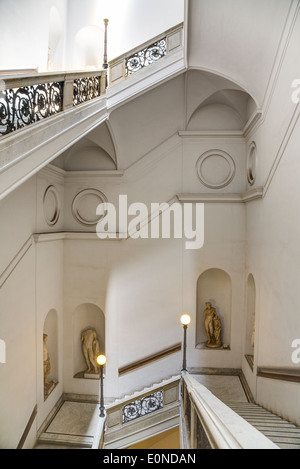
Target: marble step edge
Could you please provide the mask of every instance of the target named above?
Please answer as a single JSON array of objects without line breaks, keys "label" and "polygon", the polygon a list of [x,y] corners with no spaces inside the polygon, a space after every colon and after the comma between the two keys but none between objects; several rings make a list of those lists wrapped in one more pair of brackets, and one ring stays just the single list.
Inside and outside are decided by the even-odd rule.
[{"label": "marble step edge", "polygon": [[65,434],[49,433],[45,432],[40,436],[37,444],[58,444],[72,446],[79,446],[87,448],[91,448],[93,444],[94,437],[90,436],[73,435]]}]

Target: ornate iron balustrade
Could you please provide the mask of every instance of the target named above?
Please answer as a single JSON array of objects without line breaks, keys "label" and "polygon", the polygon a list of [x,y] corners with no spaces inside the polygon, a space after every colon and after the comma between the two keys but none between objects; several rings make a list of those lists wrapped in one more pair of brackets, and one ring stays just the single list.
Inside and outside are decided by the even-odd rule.
[{"label": "ornate iron balustrade", "polygon": [[101,76],[94,76],[90,77],[86,77],[80,78],[74,80],[73,101],[73,105],[75,106],[82,103],[95,98],[99,97],[101,94]]},{"label": "ornate iron balustrade", "polygon": [[167,52],[167,42],[166,38],[164,38],[137,52],[125,60],[125,77],[133,73],[134,73],[166,56]]},{"label": "ornate iron balustrade", "polygon": [[62,111],[63,107],[63,82],[48,83],[17,88],[0,91],[0,135],[6,135],[14,131],[58,113]]},{"label": "ornate iron balustrade", "polygon": [[132,402],[126,405],[122,409],[122,423],[124,424],[151,413],[163,408],[163,391],[159,391],[152,394]]},{"label": "ornate iron balustrade", "polygon": [[[109,77],[110,81],[110,85],[114,85],[138,72],[148,66],[158,62],[164,58],[168,59],[167,63],[172,62],[172,55],[174,60],[178,60],[178,58],[182,58],[184,53],[184,45],[183,22],[138,47],[133,49],[109,62],[110,73]],[[161,68],[165,67],[162,63]]]},{"label": "ornate iron balustrade", "polygon": [[0,137],[6,135],[57,114],[67,109],[93,99],[100,97],[106,90],[107,71],[104,70],[96,72],[90,72],[59,74],[49,74],[51,73],[30,75],[2,76],[0,82]]}]

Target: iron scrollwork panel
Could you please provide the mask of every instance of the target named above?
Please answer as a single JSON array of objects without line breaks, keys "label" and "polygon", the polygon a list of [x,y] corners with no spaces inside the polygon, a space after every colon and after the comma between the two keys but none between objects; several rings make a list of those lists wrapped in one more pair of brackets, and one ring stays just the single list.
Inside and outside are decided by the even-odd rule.
[{"label": "iron scrollwork panel", "polygon": [[36,85],[32,85],[16,89],[0,90],[0,135],[6,135],[14,131],[58,113],[63,110],[63,82],[49,83]]},{"label": "iron scrollwork panel", "polygon": [[94,76],[92,77],[87,77],[76,79],[74,80],[73,99],[73,105],[75,106],[77,105],[98,97],[101,95],[101,76]]},{"label": "iron scrollwork panel", "polygon": [[135,401],[124,406],[122,410],[122,423],[124,424],[151,413],[163,408],[163,391],[159,391],[155,393]]},{"label": "iron scrollwork panel", "polygon": [[165,37],[164,39],[158,41],[144,49],[136,53],[130,57],[126,59],[126,65],[125,63],[126,71],[126,76],[138,71],[143,68],[157,61],[163,57],[167,54],[167,42]]}]

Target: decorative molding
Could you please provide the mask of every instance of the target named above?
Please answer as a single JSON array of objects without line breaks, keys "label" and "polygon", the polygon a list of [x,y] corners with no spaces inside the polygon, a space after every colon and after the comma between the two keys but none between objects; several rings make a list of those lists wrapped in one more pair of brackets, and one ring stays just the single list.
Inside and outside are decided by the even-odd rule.
[{"label": "decorative molding", "polygon": [[204,131],[179,131],[178,133],[179,137],[187,139],[190,138],[190,139],[194,138],[198,139],[203,138],[210,138],[217,139],[215,138],[222,139],[227,138],[242,139],[244,142],[244,136],[243,131],[238,130],[234,131],[235,130],[228,130],[220,131],[222,130],[214,131],[210,131],[206,130]]},{"label": "decorative molding", "polygon": [[99,185],[99,180],[102,184],[104,182],[108,182],[112,183],[116,182],[118,183],[122,179],[124,175],[124,171],[118,170],[103,170],[101,171],[65,171],[65,180],[66,184],[92,184]]},{"label": "decorative molding", "polygon": [[247,163],[246,161],[247,169],[247,179],[250,185],[252,186],[255,182],[256,178],[257,158],[257,153],[256,142],[252,141],[249,147],[247,155]]},{"label": "decorative molding", "polygon": [[[49,185],[44,194],[43,201],[44,216],[46,221],[49,226],[54,226],[57,222],[60,216],[60,197],[58,192],[54,185]],[[47,199],[49,199],[52,197],[54,200],[53,213],[49,215],[47,212]]]},{"label": "decorative molding", "polygon": [[178,200],[182,203],[192,202],[197,203],[245,203],[250,202],[257,199],[262,199],[263,195],[263,188],[256,188],[241,194],[220,193],[218,194],[213,193],[205,194],[207,193],[191,194],[186,193],[182,194],[177,194]]},{"label": "decorative molding", "polygon": [[85,189],[78,193],[75,197],[72,204],[72,213],[75,219],[84,225],[88,226],[92,226],[97,224],[104,215],[101,215],[91,219],[83,212],[85,211],[80,210],[80,203],[85,199],[93,198],[95,197],[99,199],[98,205],[107,202],[107,198],[103,193],[98,190],[90,188],[92,189]]},{"label": "decorative molding", "polygon": [[55,180],[55,182],[62,184],[99,184],[99,179],[102,182],[107,181],[111,182],[118,181],[123,178],[125,172],[122,170],[109,170],[87,171],[68,171],[58,167],[50,163],[39,172],[39,175],[47,177]]},{"label": "decorative molding", "polygon": [[54,232],[52,233],[38,233],[33,235],[33,239],[35,243],[51,242],[60,241],[92,241],[104,242],[111,241],[120,241],[125,239],[118,233],[116,233],[114,238],[101,239],[97,236],[96,232]]},{"label": "decorative molding", "polygon": [[[231,183],[234,178],[236,172],[236,168],[235,163],[233,159],[229,154],[224,151],[218,149],[214,149],[206,152],[201,155],[196,164],[196,171],[199,178],[203,185],[209,188],[216,189],[220,189],[225,187]],[[219,175],[214,179],[216,175],[216,166],[214,163],[214,169],[212,172],[209,168],[208,172],[211,174],[206,175],[204,167],[210,159],[216,159],[217,157],[223,165],[223,167],[221,170],[221,175]],[[218,166],[220,167],[220,163]]]},{"label": "decorative molding", "polygon": [[0,276],[0,288],[1,288],[13,272],[17,266],[29,250],[33,244],[33,240],[32,236],[30,236],[17,253]]},{"label": "decorative molding", "polygon": [[300,104],[297,104],[293,113],[290,120],[283,138],[281,142],[275,158],[272,165],[266,180],[264,187],[264,192],[263,196],[265,196],[267,192],[276,173],[278,167],[284,154],[288,144],[292,136],[300,115]]},{"label": "decorative molding", "polygon": [[249,119],[246,124],[243,130],[243,135],[246,140],[254,130],[255,131],[258,125],[260,125],[262,122],[262,117],[263,115],[261,109],[257,109]]},{"label": "decorative molding", "polygon": [[178,149],[179,151],[181,142],[177,134],[174,134],[156,147],[148,152],[143,157],[136,161],[124,171],[124,179],[128,182],[135,178],[141,177],[143,174],[147,173],[153,169],[157,169],[157,164],[165,158],[171,155]]}]

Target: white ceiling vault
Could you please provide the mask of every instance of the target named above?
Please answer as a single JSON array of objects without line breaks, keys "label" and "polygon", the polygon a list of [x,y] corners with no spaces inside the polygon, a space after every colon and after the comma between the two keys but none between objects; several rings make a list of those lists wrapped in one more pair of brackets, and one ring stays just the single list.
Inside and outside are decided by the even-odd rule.
[{"label": "white ceiling vault", "polygon": [[269,91],[270,81],[282,42],[293,0],[189,0],[185,21],[187,66],[182,73],[152,88],[138,96],[134,96],[123,104],[111,110],[106,121],[56,159],[53,163],[67,171],[86,171],[119,169],[125,170],[134,164],[169,138],[181,131],[207,131],[211,132],[230,131],[243,131],[247,123],[257,110],[262,109]]}]

